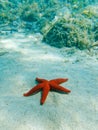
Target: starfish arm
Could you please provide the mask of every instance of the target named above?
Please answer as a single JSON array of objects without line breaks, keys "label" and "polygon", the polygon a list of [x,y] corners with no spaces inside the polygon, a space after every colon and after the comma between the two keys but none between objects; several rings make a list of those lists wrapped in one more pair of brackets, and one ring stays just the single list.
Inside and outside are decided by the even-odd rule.
[{"label": "starfish arm", "polygon": [[39,90],[43,87],[43,83],[41,83],[37,85],[30,90],[28,92],[23,94],[25,96],[29,96],[33,94]]},{"label": "starfish arm", "polygon": [[45,87],[43,88],[42,95],[40,103],[43,104],[44,104],[45,101],[49,92],[50,88],[48,83],[45,83]]},{"label": "starfish arm", "polygon": [[55,82],[56,84],[60,84],[65,82],[68,81],[68,78],[58,78],[56,79],[50,80],[50,82]]},{"label": "starfish arm", "polygon": [[40,83],[47,81],[46,79],[41,79],[37,77],[36,76],[36,81],[38,81]]},{"label": "starfish arm", "polygon": [[54,85],[51,85],[51,88],[55,90],[56,90],[67,93],[72,92],[68,89],[63,87],[56,84],[52,84]]}]

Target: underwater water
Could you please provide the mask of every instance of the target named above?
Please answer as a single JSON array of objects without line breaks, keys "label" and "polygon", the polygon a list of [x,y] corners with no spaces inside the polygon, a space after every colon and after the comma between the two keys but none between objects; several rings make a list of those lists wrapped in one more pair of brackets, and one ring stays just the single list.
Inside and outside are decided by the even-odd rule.
[{"label": "underwater water", "polygon": [[[98,0],[0,0],[0,130],[98,130]],[[58,92],[50,91],[44,104],[40,106],[40,100],[42,95],[41,91],[33,95],[28,97],[24,97],[23,94],[29,90],[37,84],[35,80],[36,77],[43,78],[49,80],[57,78],[68,78],[68,81],[62,84],[62,86],[71,90],[71,93],[67,94],[60,93]]]}]

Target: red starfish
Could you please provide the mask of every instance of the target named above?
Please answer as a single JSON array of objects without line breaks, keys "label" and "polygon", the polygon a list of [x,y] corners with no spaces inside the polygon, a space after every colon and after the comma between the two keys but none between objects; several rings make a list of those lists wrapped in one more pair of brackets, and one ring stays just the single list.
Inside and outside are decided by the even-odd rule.
[{"label": "red starfish", "polygon": [[45,101],[49,91],[52,90],[56,90],[67,93],[71,92],[71,91],[59,85],[60,84],[67,81],[69,79],[65,78],[67,79],[62,78],[54,79],[49,81],[45,79],[36,78],[36,82],[37,81],[40,83],[34,87],[29,91],[28,92],[23,94],[24,96],[28,96],[33,94],[37,92],[41,89],[42,89],[43,93],[42,91],[41,104],[44,104]]}]

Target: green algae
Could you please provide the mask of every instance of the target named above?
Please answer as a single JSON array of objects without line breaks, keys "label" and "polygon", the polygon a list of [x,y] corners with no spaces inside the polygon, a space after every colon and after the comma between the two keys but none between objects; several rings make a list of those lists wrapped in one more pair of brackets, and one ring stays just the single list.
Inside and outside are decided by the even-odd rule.
[{"label": "green algae", "polygon": [[77,48],[81,49],[85,49],[89,48],[89,47],[92,43],[94,38],[94,34],[92,34],[92,30],[91,21],[90,21],[87,19],[81,16],[77,16],[79,17],[73,17],[72,19],[72,17],[68,19],[60,18],[60,20],[59,20],[53,24],[52,25],[49,29],[45,34],[43,38],[43,41],[51,45],[59,48],[66,47],[71,47],[75,46]]},{"label": "green algae", "polygon": [[24,0],[14,1],[10,0],[6,1],[1,0],[0,3],[0,24],[1,30],[0,28],[0,33],[4,30],[9,30],[10,27],[10,33],[13,29],[14,30],[18,31],[22,29],[27,33],[27,32],[32,34],[32,35],[37,32],[40,32],[43,36],[43,42],[44,42],[52,46],[59,47],[57,48],[66,47],[75,47],[82,50],[91,48],[96,41],[98,41],[98,9],[97,5],[89,5],[91,1],[84,1],[80,0],[78,3],[78,0],[69,0],[65,2],[61,2],[57,0],[52,0],[48,1],[44,0],[39,1],[35,0]]}]

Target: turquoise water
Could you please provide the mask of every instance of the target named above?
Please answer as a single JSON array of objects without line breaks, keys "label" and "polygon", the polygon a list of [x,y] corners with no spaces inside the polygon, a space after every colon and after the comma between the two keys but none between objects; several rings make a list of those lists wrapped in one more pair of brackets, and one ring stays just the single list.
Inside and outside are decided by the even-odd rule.
[{"label": "turquoise water", "polygon": [[[98,0],[32,0],[0,0],[0,130],[98,130]],[[22,95],[36,85],[35,79],[36,77],[43,78],[50,80],[56,78],[69,78],[68,82],[61,85],[71,90],[71,94],[63,94],[56,92],[49,92],[49,94],[44,105],[40,105],[41,92],[35,94],[29,97],[25,97]]]}]

